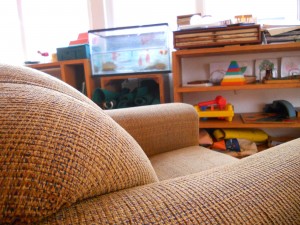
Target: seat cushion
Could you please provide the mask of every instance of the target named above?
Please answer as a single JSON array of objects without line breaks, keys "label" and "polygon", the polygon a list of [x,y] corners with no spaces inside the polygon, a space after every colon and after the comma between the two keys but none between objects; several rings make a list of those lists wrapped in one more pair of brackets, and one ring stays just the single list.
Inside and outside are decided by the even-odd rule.
[{"label": "seat cushion", "polygon": [[237,158],[202,147],[192,146],[160,154],[155,155],[149,158],[160,181],[161,180],[165,180],[182,176],[195,173],[213,168],[219,166],[240,161]]},{"label": "seat cushion", "polygon": [[34,223],[54,213],[64,206],[68,206],[80,200],[124,189],[158,181],[156,174],[148,158],[138,144],[127,132],[91,101],[70,86],[50,76],[31,69],[0,64],[0,191],[0,224],[15,224]]}]

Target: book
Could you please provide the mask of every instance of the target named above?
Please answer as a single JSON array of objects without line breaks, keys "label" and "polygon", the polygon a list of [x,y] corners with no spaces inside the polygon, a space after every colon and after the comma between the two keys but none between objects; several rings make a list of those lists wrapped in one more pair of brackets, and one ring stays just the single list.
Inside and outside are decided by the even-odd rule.
[{"label": "book", "polygon": [[266,27],[265,24],[262,29],[265,31],[266,31],[272,36],[283,34],[291,31],[298,30],[300,29],[300,28],[299,24],[298,26],[294,25],[286,26],[270,26]]},{"label": "book", "polygon": [[174,31],[174,45],[175,49],[188,48],[216,46],[222,46],[236,44],[248,44],[252,43],[254,44],[261,43],[261,34],[259,25],[250,25],[248,26],[225,26],[209,28],[190,29]]},{"label": "book", "polygon": [[242,119],[244,123],[295,123],[297,122],[297,118],[287,118],[277,113],[270,113],[260,112],[257,112],[253,113],[242,113],[240,114]]},{"label": "book", "polygon": [[300,41],[300,26],[289,26],[287,27],[276,27],[272,28],[264,29],[263,34],[263,38],[266,44],[280,42],[293,42]]}]

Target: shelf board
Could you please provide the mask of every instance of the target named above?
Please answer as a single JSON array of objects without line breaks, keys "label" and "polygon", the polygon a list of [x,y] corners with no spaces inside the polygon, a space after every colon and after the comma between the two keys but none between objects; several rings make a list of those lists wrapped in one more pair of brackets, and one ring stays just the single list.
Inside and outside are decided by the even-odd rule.
[{"label": "shelf board", "polygon": [[90,59],[73,59],[75,60],[70,60],[60,61],[45,63],[33,64],[29,64],[25,66],[30,67],[36,69],[43,69],[54,68],[58,68],[62,65],[81,65],[86,62],[87,63],[91,62],[88,60]]},{"label": "shelf board", "polygon": [[209,119],[205,121],[201,120],[199,122],[199,128],[300,128],[300,118],[297,118],[297,122],[295,123],[279,123],[281,122],[275,123],[244,123],[241,118],[240,114],[236,114],[231,122],[218,119],[210,118]]},{"label": "shelf board", "polygon": [[193,85],[187,86],[183,86],[176,89],[176,91],[181,93],[192,92],[200,92],[217,91],[221,91],[240,90],[250,90],[269,89],[275,89],[294,88],[299,88],[300,86],[300,82],[294,82],[296,83],[291,83],[271,84],[265,84],[259,83],[253,84],[249,84],[237,86],[211,86],[207,87],[201,86],[191,86]]},{"label": "shelf board", "polygon": [[48,62],[50,63],[45,63],[33,64],[29,64],[25,66],[30,67],[36,69],[42,69],[55,68],[59,68],[60,66],[60,62]]},{"label": "shelf board", "polygon": [[212,55],[221,55],[240,54],[261,53],[270,52],[291,51],[299,51],[300,47],[300,43],[298,42],[290,42],[292,43],[269,44],[247,45],[233,45],[221,47],[207,48],[190,49],[178,50],[173,52],[173,56],[185,58],[183,57],[186,57],[207,56]]}]

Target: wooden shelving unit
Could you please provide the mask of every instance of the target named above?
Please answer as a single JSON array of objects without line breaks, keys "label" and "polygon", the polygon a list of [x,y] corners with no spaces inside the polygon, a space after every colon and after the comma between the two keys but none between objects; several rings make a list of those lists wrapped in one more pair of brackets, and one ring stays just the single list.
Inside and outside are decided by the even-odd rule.
[{"label": "wooden shelving unit", "polygon": [[[187,49],[175,51],[172,54],[172,66],[174,90],[174,102],[183,102],[183,95],[186,94],[196,92],[212,92],[221,91],[244,90],[254,90],[281,89],[300,88],[300,82],[276,84],[264,84],[260,83],[237,86],[213,86],[209,87],[197,86],[185,86],[182,81],[184,74],[182,63],[182,60],[186,58],[218,56],[223,55],[244,54],[244,55],[256,53],[288,52],[291,51],[300,51],[300,43],[293,43],[274,44],[264,45],[254,45],[234,46],[230,46],[211,48]],[[200,121],[199,127],[204,128],[260,128],[284,128],[289,127],[296,128],[300,128],[300,120],[296,123],[274,123],[246,124],[241,120],[240,115],[236,114],[232,122],[230,122],[219,120],[214,120]]]},{"label": "wooden shelving unit", "polygon": [[54,69],[56,68],[60,70],[60,79],[79,90],[81,90],[82,86],[82,83],[85,82],[86,88],[86,95],[90,98],[92,98],[92,95],[94,90],[98,85],[99,87],[99,78],[92,77],[91,68],[89,59],[75,59],[77,60],[72,60],[62,61],[47,63],[27,65],[27,66],[41,71],[49,69]]}]

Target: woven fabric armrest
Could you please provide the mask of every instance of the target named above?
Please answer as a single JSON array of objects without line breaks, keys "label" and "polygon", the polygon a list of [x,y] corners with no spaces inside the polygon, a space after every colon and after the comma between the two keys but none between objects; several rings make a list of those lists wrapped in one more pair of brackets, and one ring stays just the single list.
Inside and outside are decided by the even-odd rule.
[{"label": "woven fabric armrest", "polygon": [[191,105],[183,103],[167,103],[169,104],[164,104],[121,109],[107,110],[106,112],[128,132],[132,135],[141,146],[147,155],[150,156],[160,153],[189,146],[198,145],[199,119],[194,109]]},{"label": "woven fabric armrest", "polygon": [[241,160],[239,162],[188,176],[124,190],[97,197],[79,203],[61,211],[42,224],[72,224],[76,221],[81,224],[200,224],[300,224],[300,150],[300,139],[289,143],[280,145]]}]

